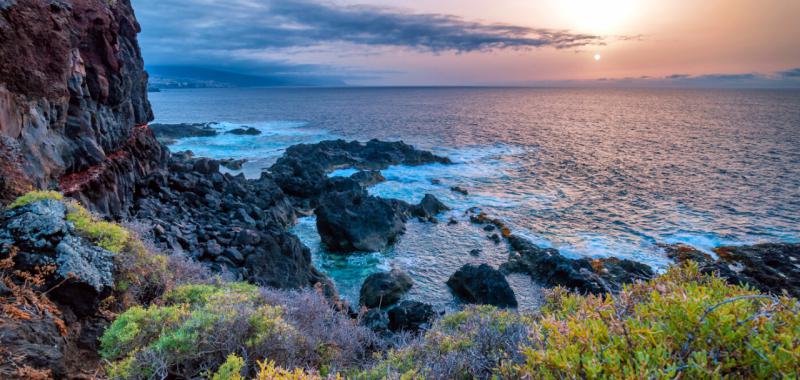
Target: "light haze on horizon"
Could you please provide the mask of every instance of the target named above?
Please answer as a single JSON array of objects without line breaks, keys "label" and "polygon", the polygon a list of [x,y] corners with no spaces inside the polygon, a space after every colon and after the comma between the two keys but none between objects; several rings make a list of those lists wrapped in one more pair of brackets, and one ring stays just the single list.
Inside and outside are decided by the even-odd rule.
[{"label": "light haze on horizon", "polygon": [[340,0],[336,2],[307,0],[232,0],[224,2],[205,0],[132,0],[143,28],[141,43],[147,65],[181,65],[205,67],[250,74],[331,77],[352,85],[560,85],[604,82],[665,86],[695,83],[707,84],[726,83],[748,87],[800,87],[800,11],[800,0],[711,0],[707,1],[607,0],[496,0],[491,2],[474,0]]}]

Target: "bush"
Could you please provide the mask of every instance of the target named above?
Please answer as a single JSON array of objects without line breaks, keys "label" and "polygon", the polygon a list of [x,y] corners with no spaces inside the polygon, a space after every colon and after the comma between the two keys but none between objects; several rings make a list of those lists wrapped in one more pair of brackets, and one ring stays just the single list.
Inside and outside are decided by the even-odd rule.
[{"label": "bush", "polygon": [[103,248],[114,253],[119,253],[129,244],[131,244],[131,235],[126,229],[119,225],[114,223],[101,220],[95,216],[75,201],[70,201],[66,203],[68,207],[67,220],[72,222],[77,233]]},{"label": "bush", "polygon": [[258,360],[271,360],[285,368],[327,368],[334,373],[369,357],[368,348],[374,336],[371,332],[357,325],[346,315],[334,311],[320,295],[311,290],[294,292],[271,290],[264,291],[252,285],[243,283],[181,285],[163,296],[163,305],[132,308],[119,316],[106,331],[101,339],[101,356],[110,363],[107,369],[110,377],[124,379],[160,378],[168,374],[182,378],[195,378],[215,370],[221,375],[233,373],[235,361],[230,355],[236,355],[244,361],[240,371],[244,375],[258,374]]},{"label": "bush", "polygon": [[390,351],[382,362],[359,377],[373,379],[394,378],[413,379],[458,379],[491,378],[495,368],[507,362],[522,363],[520,345],[527,342],[531,320],[515,311],[500,310],[490,306],[469,306],[464,311],[448,315],[438,321],[425,335],[406,344],[399,350]]},{"label": "bush", "polygon": [[43,200],[49,199],[58,200],[63,200],[63,194],[53,191],[31,191],[19,197],[10,204],[8,206],[9,209],[20,207]]},{"label": "bush", "polygon": [[697,264],[671,268],[665,275],[649,282],[628,286],[618,296],[578,296],[558,289],[551,294],[541,319],[534,325],[530,344],[525,350],[525,364],[514,366],[508,373],[513,377],[552,378],[760,378],[789,377],[797,374],[800,366],[800,320],[797,299],[767,296],[746,288],[729,285],[722,279],[700,275]]},{"label": "bush", "polygon": [[584,379],[607,378],[631,379],[652,378],[784,378],[796,376],[800,370],[800,306],[795,298],[764,295],[747,288],[729,285],[723,279],[701,275],[695,263],[672,268],[664,275],[651,281],[627,286],[618,295],[586,296],[571,293],[559,288],[549,291],[547,303],[539,314],[527,316],[486,306],[473,307],[442,319],[420,339],[398,350],[390,351],[380,363],[361,375],[367,378],[479,378]]}]

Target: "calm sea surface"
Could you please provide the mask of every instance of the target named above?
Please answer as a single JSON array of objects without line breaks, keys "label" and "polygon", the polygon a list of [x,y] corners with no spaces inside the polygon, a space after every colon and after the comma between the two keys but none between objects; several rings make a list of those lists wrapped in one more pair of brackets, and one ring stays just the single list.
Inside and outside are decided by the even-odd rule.
[{"label": "calm sea surface", "polygon": [[[441,219],[455,217],[459,225],[409,223],[407,233],[387,252],[341,256],[328,254],[320,244],[313,218],[303,218],[293,231],[313,250],[316,265],[332,277],[344,296],[357,301],[359,285],[369,273],[394,267],[406,269],[417,281],[409,296],[448,307],[453,301],[443,282],[466,262],[501,264],[507,254],[507,247],[490,242],[483,231],[469,224],[463,212],[474,205],[506,221],[518,233],[541,245],[556,247],[569,256],[620,256],[644,262],[660,270],[670,264],[656,244],[682,242],[706,249],[723,244],[800,241],[800,91],[720,90],[412,88],[355,88],[351,89],[212,89],[167,91],[149,94],[158,123],[219,122],[221,130],[246,125],[262,129],[260,137],[223,135],[217,137],[183,139],[171,147],[174,151],[190,149],[200,156],[249,158],[244,174],[255,178],[291,144],[335,138],[401,140],[452,158],[457,164],[391,168],[383,172],[389,181],[370,188],[370,193],[417,203],[426,193],[434,194],[454,209]],[[533,287],[524,276],[511,276],[510,280],[523,304],[533,304]],[[449,188],[456,185],[469,189],[469,196],[452,193]],[[475,247],[483,251],[479,257],[468,255]],[[331,175],[349,175],[347,169]]]}]

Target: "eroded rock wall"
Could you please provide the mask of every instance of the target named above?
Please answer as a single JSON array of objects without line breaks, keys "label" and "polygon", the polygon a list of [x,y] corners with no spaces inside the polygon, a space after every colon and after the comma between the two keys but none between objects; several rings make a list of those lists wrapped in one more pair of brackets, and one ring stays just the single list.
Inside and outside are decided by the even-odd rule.
[{"label": "eroded rock wall", "polygon": [[165,164],[168,153],[145,128],[153,116],[147,97],[147,78],[136,37],[140,29],[128,0],[0,0],[0,159],[0,196],[4,202],[30,188],[57,188],[84,201],[94,210],[110,216],[126,216],[135,181]]}]

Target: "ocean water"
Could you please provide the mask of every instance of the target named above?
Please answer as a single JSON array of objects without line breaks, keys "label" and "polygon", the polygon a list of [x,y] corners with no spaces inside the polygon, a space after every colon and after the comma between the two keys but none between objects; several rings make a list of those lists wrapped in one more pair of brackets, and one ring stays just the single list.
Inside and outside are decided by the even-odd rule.
[{"label": "ocean water", "polygon": [[[293,230],[312,250],[315,264],[331,276],[344,296],[356,301],[362,280],[372,272],[398,267],[410,272],[416,283],[408,297],[447,307],[455,304],[443,282],[465,262],[499,265],[508,255],[508,247],[490,242],[483,231],[469,223],[463,212],[474,205],[507,222],[514,232],[572,257],[623,257],[641,261],[663,271],[669,263],[657,244],[683,242],[707,250],[719,245],[800,241],[800,91],[734,90],[414,88],[332,88],[328,89],[208,89],[167,91],[149,94],[158,123],[219,122],[222,129],[251,125],[263,131],[262,136],[224,136],[178,140],[172,150],[191,150],[200,156],[248,158],[244,173],[255,178],[292,144],[335,138],[401,140],[452,158],[454,165],[394,166],[382,172],[388,180],[369,189],[372,194],[415,202],[430,192],[454,209],[439,219],[456,218],[458,225],[409,222],[407,233],[388,251],[344,256],[327,253],[317,236],[313,217],[303,218]],[[525,308],[537,303],[537,288],[524,276],[512,276],[510,281]],[[468,196],[451,192],[451,185],[468,189]],[[477,258],[468,253],[475,247],[483,251]],[[330,175],[350,175],[346,169]]]}]

